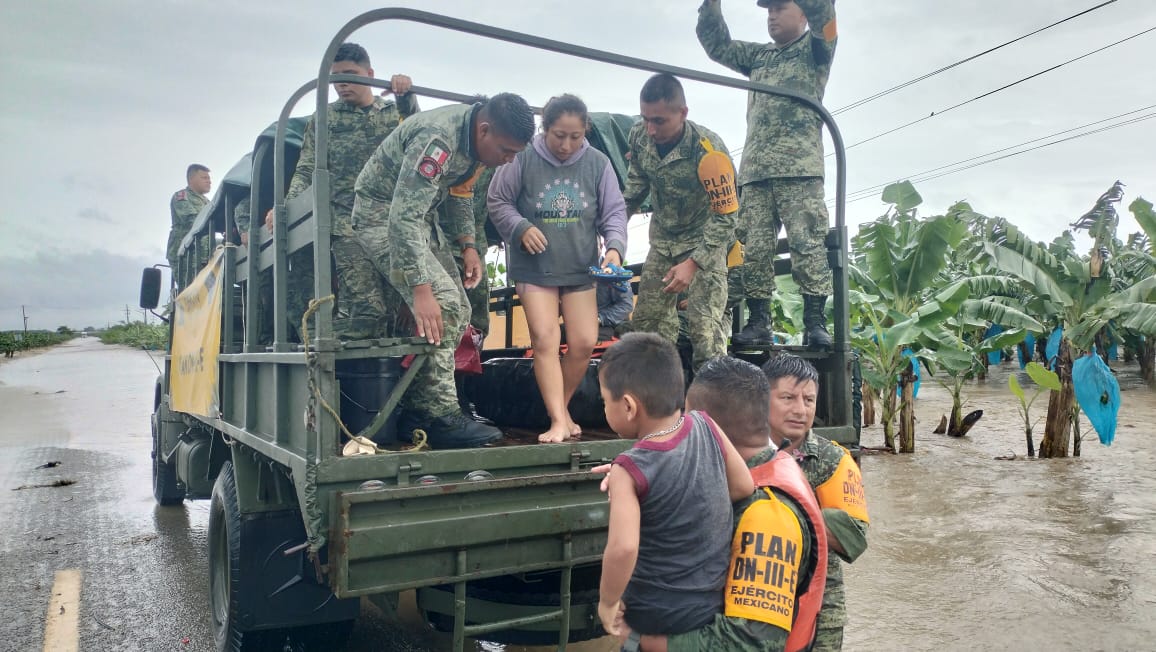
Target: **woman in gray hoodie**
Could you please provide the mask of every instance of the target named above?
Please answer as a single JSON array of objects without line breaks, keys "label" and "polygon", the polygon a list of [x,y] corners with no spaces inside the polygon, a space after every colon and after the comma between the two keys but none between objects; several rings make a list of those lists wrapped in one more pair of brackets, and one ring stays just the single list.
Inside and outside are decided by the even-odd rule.
[{"label": "woman in gray hoodie", "polygon": [[[536,136],[531,147],[520,152],[513,162],[497,169],[488,191],[487,205],[490,218],[507,245],[509,253],[509,277],[514,283],[526,315],[534,356],[534,373],[551,422],[549,429],[538,437],[541,442],[561,442],[582,432],[569,415],[567,405],[584,376],[598,335],[597,300],[588,269],[596,265],[621,264],[627,244],[625,202],[609,159],[586,141],[589,120],[586,105],[577,97],[566,94],[551,99],[542,110],[543,133]],[[567,353],[560,358],[560,315],[566,323]],[[605,243],[605,255],[599,264],[601,238]]]}]

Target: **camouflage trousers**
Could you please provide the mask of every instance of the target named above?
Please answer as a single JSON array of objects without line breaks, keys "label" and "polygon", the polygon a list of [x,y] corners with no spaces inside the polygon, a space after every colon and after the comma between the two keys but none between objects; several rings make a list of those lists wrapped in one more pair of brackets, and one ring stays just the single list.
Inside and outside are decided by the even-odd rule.
[{"label": "camouflage trousers", "polygon": [[844,628],[842,626],[834,628],[821,628],[817,629],[814,643],[810,652],[840,652],[842,648],[843,642]]},{"label": "camouflage trousers", "polygon": [[[449,415],[460,410],[454,376],[455,370],[454,353],[470,319],[470,304],[450,248],[431,241],[431,249],[441,266],[435,267],[431,284],[433,294],[441,310],[443,325],[442,340],[419,371],[413,383],[402,399],[402,406],[432,419]],[[413,336],[417,334],[411,318],[414,299],[413,288],[406,283],[400,271],[391,274],[387,226],[376,226],[358,229],[357,235],[373,261],[377,271],[384,280],[384,303],[387,307],[398,301],[397,308],[388,316],[394,325],[386,327],[395,336]],[[401,310],[401,302],[408,306],[409,312]]]},{"label": "camouflage trousers", "polygon": [[717,614],[714,621],[701,628],[668,637],[668,652],[695,652],[708,651],[731,652],[762,652],[772,650],[782,650],[789,633],[782,629],[762,622]]},{"label": "camouflage trousers", "polygon": [[[713,253],[710,261],[698,261],[706,268],[698,270],[686,292],[687,306],[686,312],[688,333],[693,349],[693,366],[696,370],[710,358],[726,354],[726,335],[723,324],[726,296],[725,248]],[[661,280],[671,267],[686,260],[691,255],[689,251],[673,257],[661,253],[654,242],[644,264],[639,285],[637,303],[632,317],[633,331],[655,333],[677,345],[679,330],[679,322],[676,312],[678,294],[664,292],[665,283]]]},{"label": "camouflage trousers", "polygon": [[744,185],[741,190],[740,232],[745,232],[745,258],[742,275],[746,297],[753,299],[771,299],[775,288],[774,263],[780,230],[785,227],[790,251],[792,276],[804,295],[830,296],[832,289],[825,240],[830,225],[824,198],[823,179],[818,177],[769,179]]},{"label": "camouflage trousers", "polygon": [[[332,235],[331,240],[332,268],[332,291],[335,295],[334,310],[334,335],[341,340],[362,340],[381,336],[388,311],[384,299],[385,295],[379,275],[366,249],[356,237]],[[300,337],[301,319],[314,295],[313,251],[310,247],[293,253],[289,258],[290,270],[288,278],[288,316],[290,320],[290,329]]]}]

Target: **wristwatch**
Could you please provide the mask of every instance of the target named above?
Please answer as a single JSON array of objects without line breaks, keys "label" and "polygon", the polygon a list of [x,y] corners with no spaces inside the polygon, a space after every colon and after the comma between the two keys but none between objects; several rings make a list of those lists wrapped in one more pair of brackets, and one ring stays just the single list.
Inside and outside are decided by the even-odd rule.
[{"label": "wristwatch", "polygon": [[477,247],[476,242],[472,241],[467,241],[469,242],[459,243],[463,254],[466,249],[473,249],[477,252]]}]

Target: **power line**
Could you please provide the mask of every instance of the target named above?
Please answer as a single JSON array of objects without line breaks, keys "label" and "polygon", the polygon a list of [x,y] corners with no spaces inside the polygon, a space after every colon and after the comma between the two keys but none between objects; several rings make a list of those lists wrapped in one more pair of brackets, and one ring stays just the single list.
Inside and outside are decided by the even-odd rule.
[{"label": "power line", "polygon": [[[910,179],[914,183],[920,183],[936,179],[963,171],[1048,147],[1084,137],[1093,135],[1114,129],[1135,124],[1156,118],[1156,111],[1122,122],[1102,127],[1091,131],[1075,134],[1071,136],[1000,156],[971,163],[971,164],[916,179]],[[852,203],[874,196],[874,191],[852,199],[848,199],[846,203]]]},{"label": "power line", "polygon": [[1116,0],[1108,0],[1095,6],[993,47],[908,81],[852,103],[833,111],[832,115],[838,115],[917,83],[969,62],[1052,28],[1090,13],[1116,2]]},{"label": "power line", "polygon": [[[1071,132],[1083,130],[1096,125],[1116,120],[1145,111],[1156,109],[1156,104],[1151,105],[1053,133],[971,157],[905,176],[900,178],[915,181],[924,176],[998,154],[1057,137]],[[871,195],[887,186],[893,182],[886,182],[847,193],[849,198],[864,194]]]},{"label": "power line", "polygon": [[938,111],[934,111],[928,115],[846,146],[847,150],[875,140],[969,104],[1045,74],[1067,65],[1156,30],[1156,26],[1147,29],[1115,42],[1096,49],[1000,87],[959,103]]}]

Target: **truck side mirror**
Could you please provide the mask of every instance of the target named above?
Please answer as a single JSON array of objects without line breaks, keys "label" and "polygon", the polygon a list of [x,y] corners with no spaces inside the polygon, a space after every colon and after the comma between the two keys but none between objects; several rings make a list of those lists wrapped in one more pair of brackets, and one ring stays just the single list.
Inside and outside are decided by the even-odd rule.
[{"label": "truck side mirror", "polygon": [[156,267],[144,268],[142,273],[139,302],[140,309],[152,310],[156,308],[159,304],[161,285],[161,270]]}]

